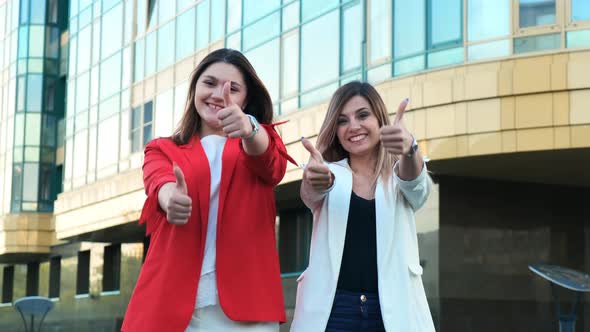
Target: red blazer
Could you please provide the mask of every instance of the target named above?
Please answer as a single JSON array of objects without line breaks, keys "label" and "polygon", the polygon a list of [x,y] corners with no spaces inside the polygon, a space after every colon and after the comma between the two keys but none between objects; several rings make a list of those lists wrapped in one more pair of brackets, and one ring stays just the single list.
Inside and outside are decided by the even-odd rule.
[{"label": "red blazer", "polygon": [[[195,137],[189,144],[177,146],[168,138],[153,139],[146,147],[143,169],[145,190],[148,197],[143,208],[139,222],[146,223],[147,234],[151,234],[150,247],[126,312],[122,330],[127,332],[144,331],[185,331],[194,310],[204,253],[210,196],[210,173],[208,161],[199,139]],[[234,321],[286,321],[278,256],[275,235],[275,203],[273,189],[285,175],[287,159],[292,160],[286,153],[286,148],[272,126],[264,125],[270,139],[267,151],[256,157],[248,156],[244,151],[239,139],[228,139],[223,150],[218,215],[216,251],[216,272],[220,305],[227,316]],[[187,224],[179,226],[168,223],[164,212],[159,206],[157,195],[160,187],[167,182],[175,182],[173,171],[173,161],[182,169],[187,183],[188,193],[192,200],[193,211]]]}]

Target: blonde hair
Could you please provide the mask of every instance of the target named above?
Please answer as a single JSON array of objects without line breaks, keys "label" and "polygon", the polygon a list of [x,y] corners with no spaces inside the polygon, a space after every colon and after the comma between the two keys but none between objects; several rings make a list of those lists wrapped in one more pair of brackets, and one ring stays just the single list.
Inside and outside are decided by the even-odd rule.
[{"label": "blonde hair", "polygon": [[[336,134],[337,130],[337,120],[347,102],[355,96],[361,96],[368,102],[372,110],[378,121],[379,128],[390,124],[387,109],[381,97],[372,85],[358,81],[352,81],[340,87],[331,98],[326,116],[320,130],[316,145],[318,150],[326,161],[333,162],[341,160],[345,158],[349,158],[349,153],[343,148],[338,139]],[[384,183],[388,183],[392,175],[394,165],[398,158],[392,154],[386,152],[379,143],[377,147],[377,158],[373,175],[373,184],[376,184],[378,178],[381,177]]]}]

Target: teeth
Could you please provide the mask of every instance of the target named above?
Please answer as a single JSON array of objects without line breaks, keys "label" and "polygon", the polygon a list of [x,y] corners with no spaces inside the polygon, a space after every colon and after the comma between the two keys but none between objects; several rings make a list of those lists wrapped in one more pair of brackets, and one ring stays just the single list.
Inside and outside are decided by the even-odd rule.
[{"label": "teeth", "polygon": [[353,142],[356,142],[361,140],[367,136],[365,135],[357,135],[359,136],[355,136],[349,139]]}]

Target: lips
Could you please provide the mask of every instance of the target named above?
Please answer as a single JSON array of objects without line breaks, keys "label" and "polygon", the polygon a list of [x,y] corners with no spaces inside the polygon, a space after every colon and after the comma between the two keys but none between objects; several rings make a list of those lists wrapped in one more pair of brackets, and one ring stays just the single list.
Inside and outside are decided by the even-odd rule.
[{"label": "lips", "polygon": [[211,109],[215,111],[218,111],[224,108],[223,106],[216,104],[210,103],[206,103],[207,106]]},{"label": "lips", "polygon": [[367,134],[358,134],[360,135],[356,135],[349,138],[349,142],[350,141],[354,143],[358,142],[362,140],[368,136]]}]

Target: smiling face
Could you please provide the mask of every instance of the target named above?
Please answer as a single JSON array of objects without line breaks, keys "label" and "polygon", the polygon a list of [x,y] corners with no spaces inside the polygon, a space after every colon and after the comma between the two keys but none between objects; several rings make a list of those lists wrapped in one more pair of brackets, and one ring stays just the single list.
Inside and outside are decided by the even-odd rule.
[{"label": "smiling face", "polygon": [[210,65],[199,77],[195,86],[195,94],[194,103],[198,114],[202,121],[199,130],[201,137],[212,134],[223,135],[222,128],[217,117],[217,112],[226,107],[223,97],[223,86],[227,81],[231,81],[230,95],[232,102],[244,109],[248,91],[242,73],[233,65],[222,62],[217,62]]},{"label": "smiling face", "polygon": [[348,152],[350,157],[354,157],[377,153],[377,148],[380,142],[379,122],[370,105],[365,98],[357,95],[351,98],[343,107],[336,121],[337,125],[336,134],[339,141],[344,150]]}]

